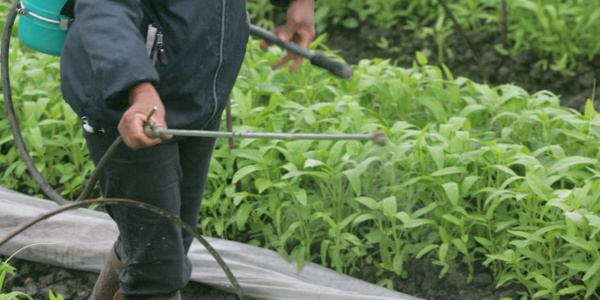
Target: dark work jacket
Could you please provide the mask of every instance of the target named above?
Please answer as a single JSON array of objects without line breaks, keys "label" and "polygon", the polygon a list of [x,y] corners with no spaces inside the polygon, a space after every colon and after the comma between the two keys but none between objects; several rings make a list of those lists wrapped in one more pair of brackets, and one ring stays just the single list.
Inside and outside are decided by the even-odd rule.
[{"label": "dark work jacket", "polygon": [[[177,129],[200,129],[220,116],[235,82],[244,57],[249,31],[244,0],[77,0],[75,8],[75,18],[70,27],[61,56],[61,87],[64,98],[81,118],[86,117],[90,125],[97,130],[103,129],[107,134],[118,135],[116,128],[123,113],[128,107],[128,90],[140,82],[150,82],[155,85],[165,106],[167,127]],[[162,31],[164,43],[162,47],[166,58],[153,60],[146,49],[147,22],[151,22]]]}]

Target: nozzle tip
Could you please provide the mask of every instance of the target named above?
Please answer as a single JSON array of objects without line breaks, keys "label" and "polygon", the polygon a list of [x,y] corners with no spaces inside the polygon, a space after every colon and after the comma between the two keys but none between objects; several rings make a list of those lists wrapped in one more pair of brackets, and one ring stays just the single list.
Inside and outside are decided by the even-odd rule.
[{"label": "nozzle tip", "polygon": [[378,132],[380,131],[373,133],[373,141],[379,145],[381,146],[385,146],[387,142],[387,138],[385,134],[382,132]]}]

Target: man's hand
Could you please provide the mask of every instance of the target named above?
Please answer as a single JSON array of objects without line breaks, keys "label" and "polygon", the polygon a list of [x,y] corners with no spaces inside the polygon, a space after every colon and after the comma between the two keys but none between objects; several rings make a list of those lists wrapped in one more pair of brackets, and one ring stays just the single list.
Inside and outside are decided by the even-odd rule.
[{"label": "man's hand", "polygon": [[[308,49],[315,36],[314,13],[314,0],[291,0],[287,12],[287,22],[282,26],[275,28],[274,32],[282,41],[286,42],[291,41],[304,48]],[[288,62],[293,60],[293,64],[290,68],[290,72],[295,72],[300,66],[302,62],[302,57],[291,53],[289,53],[273,66],[274,69],[278,69]],[[261,49],[265,50],[271,45],[265,41],[261,45]]]},{"label": "man's hand", "polygon": [[165,120],[165,109],[158,93],[152,84],[148,83],[141,83],[131,89],[129,93],[129,101],[131,105],[125,112],[118,125],[118,129],[126,145],[134,150],[155,145],[161,142],[161,139],[170,139],[172,136],[163,136],[159,139],[153,139],[148,137],[144,132],[144,127],[148,115],[155,106],[159,109],[152,115],[151,121],[161,126],[166,129],[167,127]]}]

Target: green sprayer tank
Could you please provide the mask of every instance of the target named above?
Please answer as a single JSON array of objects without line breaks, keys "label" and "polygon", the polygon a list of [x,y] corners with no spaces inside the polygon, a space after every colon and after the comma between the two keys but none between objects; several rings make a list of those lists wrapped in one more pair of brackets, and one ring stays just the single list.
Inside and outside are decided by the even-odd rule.
[{"label": "green sprayer tank", "polygon": [[20,17],[18,33],[19,38],[24,45],[37,51],[52,55],[59,56],[66,36],[70,18],[61,15],[61,11],[67,0],[21,0],[19,12]]}]

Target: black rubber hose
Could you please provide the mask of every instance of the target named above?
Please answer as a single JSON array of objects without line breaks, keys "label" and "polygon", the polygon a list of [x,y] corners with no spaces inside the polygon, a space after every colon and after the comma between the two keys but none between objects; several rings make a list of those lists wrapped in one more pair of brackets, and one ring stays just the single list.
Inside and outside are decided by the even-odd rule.
[{"label": "black rubber hose", "polygon": [[9,56],[11,32],[18,13],[19,1],[17,0],[13,5],[8,13],[5,25],[3,30],[2,45],[0,56],[0,61],[2,81],[2,86],[4,98],[4,104],[16,145],[31,175],[39,185],[44,194],[54,201],[60,204],[65,204],[69,202],[59,194],[48,184],[35,165],[24,142],[16,117],[13,105],[9,74]]},{"label": "black rubber hose", "polygon": [[0,246],[32,226],[44,220],[56,215],[75,208],[84,207],[94,204],[100,203],[104,204],[123,205],[138,207],[155,213],[179,225],[185,231],[192,235],[205,247],[218,263],[230,281],[239,299],[246,299],[242,290],[230,269],[215,249],[198,233],[190,226],[175,215],[160,208],[137,201],[122,199],[92,199],[75,202],[71,202],[65,205],[60,206],[46,213],[32,219],[20,225],[12,230],[7,235],[0,239]]},{"label": "black rubber hose", "polygon": [[336,75],[342,78],[353,78],[353,71],[350,66],[342,62],[331,59],[323,55],[314,53],[291,42],[285,42],[272,32],[264,29],[255,25],[250,25],[250,33],[254,36],[267,41],[280,47],[286,50],[309,60],[312,65],[323,68]]},{"label": "black rubber hose", "polygon": [[[72,202],[63,197],[51,186],[47,182],[36,167],[34,162],[23,139],[14,109],[9,71],[9,57],[11,33],[14,25],[20,4],[19,0],[17,0],[13,5],[9,11],[3,32],[2,41],[2,46],[0,56],[0,61],[3,93],[4,97],[4,105],[14,138],[15,143],[32,177],[40,187],[43,193],[50,199],[62,205]],[[96,167],[84,189],[76,201],[87,199],[95,186],[106,163],[110,158],[114,152],[123,142],[121,137],[118,137],[110,147]]]},{"label": "black rubber hose", "polygon": [[120,135],[111,145],[105,153],[98,164],[95,168],[83,191],[80,195],[75,201],[80,201],[88,198],[96,184],[99,180],[101,172],[105,167],[108,162],[112,157],[116,150],[123,144],[123,140]]}]

